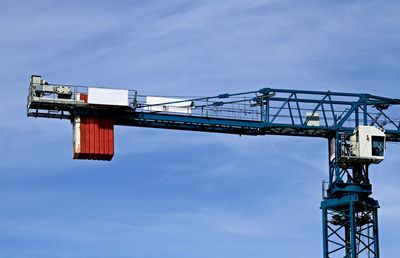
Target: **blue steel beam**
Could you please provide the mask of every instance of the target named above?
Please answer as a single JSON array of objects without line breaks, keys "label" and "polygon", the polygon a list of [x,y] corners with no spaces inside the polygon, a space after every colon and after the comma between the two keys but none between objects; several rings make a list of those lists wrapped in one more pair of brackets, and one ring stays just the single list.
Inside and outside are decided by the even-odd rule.
[{"label": "blue steel beam", "polygon": [[[30,94],[28,104],[28,116],[66,119],[70,119],[79,114],[106,115],[114,117],[117,125],[138,126],[184,130],[200,131],[250,135],[268,135],[266,134],[318,137],[328,138],[334,136],[336,131],[345,132],[351,131],[358,125],[365,124],[380,127],[386,131],[388,141],[400,141],[399,99],[395,99],[367,94],[321,91],[292,90],[286,89],[263,88],[259,90],[233,94],[225,93],[209,97],[189,98],[181,98],[181,100],[156,104],[146,104],[146,95],[135,95],[132,106],[127,109],[101,109],[92,105],[74,102],[70,103],[65,101],[58,103],[50,98],[43,98],[36,102]],[[150,109],[156,105],[161,106],[172,105],[189,101],[192,105],[190,114],[181,114],[169,112],[155,112]],[[320,126],[309,125],[310,119],[319,114]],[[68,86],[78,89],[86,90],[84,86]],[[308,111],[312,116],[305,117]],[[53,84],[59,86],[67,85]]]},{"label": "blue steel beam", "polygon": [[[329,186],[321,204],[323,216],[323,258],[342,257],[355,258],[362,257],[379,258],[378,218],[377,213],[380,204],[369,196],[372,192],[368,170],[370,163],[340,163],[340,145],[345,136],[349,136],[358,125],[369,125],[379,127],[385,131],[387,141],[400,142],[400,100],[367,94],[265,88],[258,90],[232,94],[226,93],[208,97],[174,99],[169,102],[154,104],[147,104],[146,95],[137,95],[136,91],[130,93],[130,106],[121,108],[91,105],[82,101],[76,97],[87,93],[87,88],[71,86],[73,93],[69,99],[59,98],[53,94],[36,94],[35,88],[39,85],[31,84],[27,108],[28,116],[64,119],[72,119],[76,116],[84,115],[112,117],[115,125],[157,128],[246,135],[279,135],[327,138],[335,146],[334,157],[329,159]],[[186,113],[169,112],[166,107],[189,102]]]}]

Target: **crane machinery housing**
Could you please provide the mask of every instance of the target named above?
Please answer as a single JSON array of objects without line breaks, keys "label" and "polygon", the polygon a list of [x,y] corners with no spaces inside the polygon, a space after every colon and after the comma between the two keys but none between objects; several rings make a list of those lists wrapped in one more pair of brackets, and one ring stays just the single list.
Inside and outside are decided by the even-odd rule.
[{"label": "crane machinery housing", "polygon": [[135,90],[128,90],[55,84],[50,84],[37,75],[32,74],[27,101],[27,116],[32,117],[67,119],[72,122],[74,135],[73,150],[73,159],[111,160],[114,154],[114,125],[171,129],[244,135],[281,135],[326,138],[328,143],[329,155],[329,169],[327,186],[321,203],[323,232],[323,258],[339,257],[354,258],[379,258],[378,214],[379,202],[371,197],[372,187],[369,177],[369,165],[379,163],[384,159],[386,142],[400,142],[400,122],[392,117],[399,114],[400,100],[368,94],[264,88],[259,90],[232,94],[226,93],[208,97],[190,98],[171,98],[140,95]]}]

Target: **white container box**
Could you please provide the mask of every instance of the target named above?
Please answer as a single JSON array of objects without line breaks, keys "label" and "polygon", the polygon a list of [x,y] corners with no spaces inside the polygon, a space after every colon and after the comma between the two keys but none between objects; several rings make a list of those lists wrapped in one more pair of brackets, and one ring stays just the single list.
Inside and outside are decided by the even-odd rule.
[{"label": "white container box", "polygon": [[89,87],[88,90],[88,103],[91,104],[103,105],[118,106],[129,106],[128,94],[128,90],[114,89],[99,88],[95,88]]},{"label": "white container box", "polygon": [[[191,114],[192,108],[192,101],[185,101],[181,99],[158,97],[147,96],[146,99],[147,108],[148,111],[165,112],[180,113]],[[173,103],[167,104],[170,102],[179,102],[177,103]]]}]

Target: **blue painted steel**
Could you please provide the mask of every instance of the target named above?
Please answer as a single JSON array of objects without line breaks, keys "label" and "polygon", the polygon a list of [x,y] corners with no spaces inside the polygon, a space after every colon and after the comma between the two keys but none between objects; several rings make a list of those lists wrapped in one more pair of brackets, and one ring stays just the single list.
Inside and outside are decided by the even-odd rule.
[{"label": "blue painted steel", "polygon": [[[280,89],[266,88],[259,90],[233,94],[225,93],[210,97],[190,98],[181,98],[182,100],[150,105],[146,103],[146,96],[135,94],[135,99],[130,101],[135,104],[128,109],[123,110],[119,109],[105,110],[89,105],[67,105],[59,103],[30,102],[28,106],[28,115],[38,117],[66,118],[70,119],[75,115],[82,113],[91,113],[101,115],[105,113],[118,117],[117,125],[143,126],[160,128],[159,121],[169,122],[169,129],[192,130],[198,131],[198,125],[206,131],[212,132],[218,127],[218,132],[247,134],[252,135],[278,134],[296,136],[322,137],[327,138],[334,136],[336,131],[351,131],[359,124],[379,126],[388,132],[387,141],[400,141],[400,122],[398,118],[394,118],[400,111],[398,107],[399,100],[367,94]],[[190,101],[192,105],[190,114],[181,114],[169,112],[157,112],[151,111],[150,107],[157,105],[171,105]],[[309,120],[318,112],[320,119],[320,126],[315,126],[308,125]],[[306,112],[310,112],[313,115],[306,119]],[[232,132],[232,124],[238,127]],[[77,90],[84,87],[76,87]],[[189,126],[196,123],[197,126]]]},{"label": "blue painted steel", "polygon": [[[326,91],[314,91],[264,88],[259,90],[233,94],[225,93],[210,97],[186,98],[158,104],[146,104],[146,95],[137,95],[136,91],[131,102],[131,106],[127,108],[104,108],[83,103],[59,101],[44,100],[36,101],[33,95],[28,96],[28,116],[67,119],[72,119],[77,115],[90,114],[96,116],[113,116],[116,125],[158,128],[249,135],[278,135],[320,137],[328,139],[329,144],[334,143],[334,155],[329,161],[329,186],[325,197],[321,204],[323,228],[323,258],[340,257],[354,258],[359,257],[379,258],[378,222],[377,211],[379,206],[377,201],[371,198],[372,188],[369,179],[369,163],[343,163],[341,157],[341,145],[345,138],[349,136],[358,125],[369,125],[379,127],[385,131],[387,141],[400,142],[400,100],[367,94],[347,93]],[[181,103],[190,103],[187,114],[181,113],[152,111],[154,106],[171,106]],[[318,125],[309,123],[319,117]],[[35,91],[30,89],[31,95]]]},{"label": "blue painted steel", "polygon": [[323,257],[336,257],[359,258],[364,257],[373,258],[379,258],[378,220],[378,216],[377,209],[380,207],[377,201],[369,197],[361,196],[357,194],[350,194],[335,198],[327,198],[321,203],[323,227]]}]

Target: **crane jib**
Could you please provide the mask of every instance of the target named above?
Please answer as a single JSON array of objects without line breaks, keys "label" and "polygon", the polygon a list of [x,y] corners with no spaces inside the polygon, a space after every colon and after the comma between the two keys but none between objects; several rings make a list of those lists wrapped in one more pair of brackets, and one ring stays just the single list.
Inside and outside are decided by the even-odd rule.
[{"label": "crane jib", "polygon": [[37,75],[32,75],[30,83],[27,104],[27,116],[34,117],[68,119],[73,123],[73,139],[74,159],[111,160],[114,154],[114,125],[220,133],[242,135],[279,135],[326,138],[329,146],[329,181],[323,184],[323,199],[321,203],[323,227],[323,258],[336,257],[379,257],[378,216],[379,203],[371,197],[372,187],[369,177],[369,166],[384,161],[387,141],[400,142],[400,100],[368,94],[364,94],[324,91],[314,91],[264,88],[259,90],[240,93],[226,93],[208,97],[181,97],[140,95],[134,90],[54,84],[50,84]]}]

